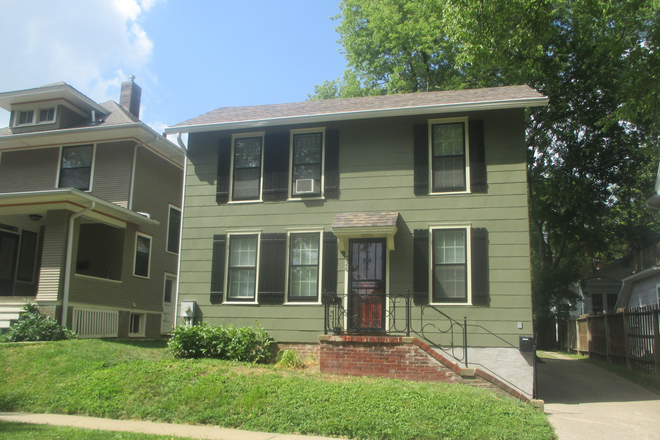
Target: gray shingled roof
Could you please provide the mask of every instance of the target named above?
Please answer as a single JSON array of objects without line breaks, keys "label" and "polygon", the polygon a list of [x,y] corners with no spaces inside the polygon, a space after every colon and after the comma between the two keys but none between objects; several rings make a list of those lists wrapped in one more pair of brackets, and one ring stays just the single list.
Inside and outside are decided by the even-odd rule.
[{"label": "gray shingled roof", "polygon": [[402,94],[301,102],[282,104],[236,107],[223,107],[175,125],[170,128],[214,124],[223,124],[227,123],[320,115],[325,115],[374,111],[425,107],[458,104],[496,103],[502,101],[509,101],[543,99],[542,95],[526,85],[504,87]]},{"label": "gray shingled roof", "polygon": [[359,227],[395,226],[400,212],[360,212],[358,213],[341,213],[336,215],[331,226],[332,228]]}]

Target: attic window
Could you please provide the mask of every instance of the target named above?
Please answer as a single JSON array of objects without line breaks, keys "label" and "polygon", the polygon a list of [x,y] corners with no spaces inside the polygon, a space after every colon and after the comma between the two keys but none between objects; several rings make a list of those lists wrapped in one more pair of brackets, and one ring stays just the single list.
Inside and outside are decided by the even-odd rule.
[{"label": "attic window", "polygon": [[39,122],[41,123],[54,121],[55,109],[53,108],[50,108],[46,109],[41,109],[39,115]]},{"label": "attic window", "polygon": [[18,124],[16,125],[21,125],[32,124],[34,119],[34,113],[33,109],[28,111],[22,111],[19,113],[19,117]]}]

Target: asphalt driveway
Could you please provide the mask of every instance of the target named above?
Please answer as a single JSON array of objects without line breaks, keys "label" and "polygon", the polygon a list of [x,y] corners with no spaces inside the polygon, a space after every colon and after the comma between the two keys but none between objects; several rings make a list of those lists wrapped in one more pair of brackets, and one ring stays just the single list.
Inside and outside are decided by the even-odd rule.
[{"label": "asphalt driveway", "polygon": [[537,387],[539,398],[545,400],[545,411],[560,440],[579,439],[660,439],[660,396],[619,376],[585,362],[561,356],[561,359],[543,359],[543,363],[538,363],[538,382]]}]

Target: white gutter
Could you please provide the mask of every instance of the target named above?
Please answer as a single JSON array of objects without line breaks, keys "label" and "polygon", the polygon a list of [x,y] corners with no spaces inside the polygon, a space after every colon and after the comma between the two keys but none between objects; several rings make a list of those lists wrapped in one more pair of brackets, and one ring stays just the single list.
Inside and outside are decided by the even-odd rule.
[{"label": "white gutter", "polygon": [[65,273],[62,304],[62,317],[61,326],[67,327],[69,293],[70,287],[71,270],[73,246],[73,241],[75,222],[77,218],[92,210],[95,206],[96,202],[92,201],[89,207],[72,215],[69,219],[66,253],[65,267]]},{"label": "white gutter", "polygon": [[177,133],[177,141],[184,155],[183,182],[181,204],[181,216],[179,236],[179,250],[177,264],[177,277],[175,297],[174,320],[174,325],[176,328],[176,321],[178,317],[178,311],[181,267],[182,244],[184,213],[186,181],[187,173],[187,149],[181,138],[181,133]]},{"label": "white gutter", "polygon": [[548,97],[537,97],[533,98],[524,98],[507,100],[444,104],[437,104],[399,108],[375,109],[352,111],[345,111],[307,115],[301,115],[273,118],[203,124],[165,128],[165,134],[202,132],[206,131],[274,126],[279,125],[323,122],[364,119],[370,118],[427,114],[432,113],[441,113],[500,109],[522,108],[548,105]]}]

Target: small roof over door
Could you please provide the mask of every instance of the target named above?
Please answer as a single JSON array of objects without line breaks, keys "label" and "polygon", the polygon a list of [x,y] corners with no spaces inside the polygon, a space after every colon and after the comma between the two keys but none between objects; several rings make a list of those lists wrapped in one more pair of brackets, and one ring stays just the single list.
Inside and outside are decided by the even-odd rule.
[{"label": "small roof over door", "polygon": [[348,240],[354,238],[386,238],[387,242],[388,250],[394,250],[394,236],[397,231],[396,224],[399,216],[399,212],[391,211],[375,212],[341,213],[336,215],[332,223],[331,228],[338,240],[338,249],[343,252],[348,249]]}]

